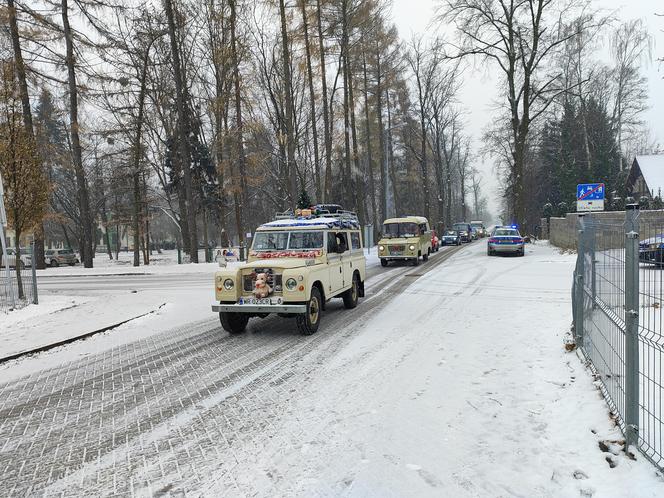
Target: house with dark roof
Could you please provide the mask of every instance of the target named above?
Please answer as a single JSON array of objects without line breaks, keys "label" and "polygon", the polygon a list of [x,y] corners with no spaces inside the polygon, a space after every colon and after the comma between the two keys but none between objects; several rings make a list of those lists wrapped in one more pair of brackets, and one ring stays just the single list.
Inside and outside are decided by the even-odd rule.
[{"label": "house with dark roof", "polygon": [[664,153],[657,155],[642,155],[636,156],[631,166],[626,182],[626,189],[629,194],[637,200],[642,196],[646,196],[652,199],[658,197],[664,200]]}]

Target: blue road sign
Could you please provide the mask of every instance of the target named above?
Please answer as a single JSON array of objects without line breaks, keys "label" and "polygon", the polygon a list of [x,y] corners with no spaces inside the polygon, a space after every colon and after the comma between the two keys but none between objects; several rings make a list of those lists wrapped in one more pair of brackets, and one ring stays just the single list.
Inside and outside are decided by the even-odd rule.
[{"label": "blue road sign", "polygon": [[581,184],[577,185],[577,201],[584,201],[605,200],[605,185],[602,183],[597,183],[595,184]]}]

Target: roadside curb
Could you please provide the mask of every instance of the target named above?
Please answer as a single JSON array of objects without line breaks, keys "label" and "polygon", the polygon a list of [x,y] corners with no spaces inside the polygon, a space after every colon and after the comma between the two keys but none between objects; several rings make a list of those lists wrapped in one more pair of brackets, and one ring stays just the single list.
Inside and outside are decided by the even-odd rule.
[{"label": "roadside curb", "polygon": [[59,341],[21,352],[12,354],[8,356],[0,358],[0,364],[26,356],[32,355],[88,338],[95,335],[111,330],[134,320],[147,316],[156,312],[166,305],[168,303],[162,303],[157,308],[150,311],[99,329]]}]

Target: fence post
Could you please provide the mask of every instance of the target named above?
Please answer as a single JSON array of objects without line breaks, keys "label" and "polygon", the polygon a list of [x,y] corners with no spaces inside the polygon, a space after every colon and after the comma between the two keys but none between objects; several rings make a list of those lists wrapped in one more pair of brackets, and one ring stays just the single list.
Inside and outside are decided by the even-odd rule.
[{"label": "fence post", "polygon": [[579,215],[578,220],[577,269],[575,288],[575,306],[576,312],[574,328],[575,332],[575,341],[578,348],[582,348],[584,344],[584,302],[585,254],[585,228],[583,215]]},{"label": "fence post", "polygon": [[30,243],[31,253],[31,266],[32,282],[33,300],[33,304],[39,304],[37,283],[36,270],[36,265],[34,245],[34,240]]},{"label": "fence post", "polygon": [[638,426],[639,420],[639,364],[638,341],[639,313],[639,204],[631,204],[626,206],[625,227],[625,375],[625,409],[626,445],[635,445],[638,440],[639,430]]},{"label": "fence post", "polygon": [[594,217],[590,214],[587,218],[589,222],[586,224],[586,228],[588,245],[588,250],[591,260],[591,286],[592,308],[596,309],[596,256],[595,257],[596,250],[596,229]]}]

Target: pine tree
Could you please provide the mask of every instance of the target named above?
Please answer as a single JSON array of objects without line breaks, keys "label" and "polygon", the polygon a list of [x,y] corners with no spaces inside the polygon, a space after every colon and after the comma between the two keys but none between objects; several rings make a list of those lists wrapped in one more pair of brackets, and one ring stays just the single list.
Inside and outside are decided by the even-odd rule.
[{"label": "pine tree", "polygon": [[313,203],[312,202],[306,190],[306,189],[303,188],[300,192],[297,203],[297,208],[300,209],[307,209],[311,207]]}]

